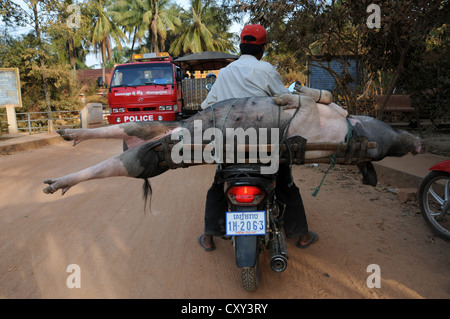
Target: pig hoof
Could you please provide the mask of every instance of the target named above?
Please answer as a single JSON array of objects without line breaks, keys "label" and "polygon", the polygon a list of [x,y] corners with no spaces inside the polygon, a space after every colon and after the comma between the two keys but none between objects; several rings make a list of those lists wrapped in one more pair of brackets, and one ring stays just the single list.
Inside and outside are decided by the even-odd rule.
[{"label": "pig hoof", "polygon": [[285,105],[286,104],[282,102],[284,101],[279,97],[274,97],[272,98],[274,102],[278,105],[283,106],[281,105]]},{"label": "pig hoof", "polygon": [[68,130],[64,129],[59,129],[55,131],[58,133],[62,138],[63,136],[63,139],[67,141],[70,141],[74,138],[72,138],[72,134],[69,134]]},{"label": "pig hoof", "polygon": [[46,194],[52,194],[57,190],[53,188],[52,184],[55,183],[55,180],[49,179],[51,180],[45,180],[44,182],[45,184],[49,184],[49,186],[43,189],[43,192]]},{"label": "pig hoof", "polygon": [[362,183],[365,185],[369,185],[375,187],[377,184],[377,175],[375,169],[371,163],[370,162],[365,164],[359,165],[357,165],[361,172],[363,176]]},{"label": "pig hoof", "polygon": [[53,179],[49,179],[44,181],[45,184],[49,184],[49,186],[43,189],[43,192],[46,194],[51,194],[55,193],[58,189],[61,189],[62,191],[62,195],[63,195],[68,191],[70,187],[58,186],[57,184],[57,180]]},{"label": "pig hoof", "polygon": [[69,141],[74,141],[73,146],[74,146],[80,143],[82,141],[74,135],[76,132],[74,130],[66,129],[59,129],[56,131],[64,140]]},{"label": "pig hoof", "polygon": [[372,174],[367,174],[367,175],[363,177],[362,182],[365,185],[369,185],[375,187],[377,184],[377,176]]}]

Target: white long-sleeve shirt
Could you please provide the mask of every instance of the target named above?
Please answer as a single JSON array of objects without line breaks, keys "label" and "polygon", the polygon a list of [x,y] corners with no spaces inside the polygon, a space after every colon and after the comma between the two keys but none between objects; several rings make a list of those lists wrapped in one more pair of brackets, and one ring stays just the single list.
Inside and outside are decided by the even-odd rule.
[{"label": "white long-sleeve shirt", "polygon": [[217,78],[211,90],[201,105],[202,110],[219,101],[232,98],[239,98],[257,96],[272,96],[283,93],[289,93],[288,89],[284,86],[280,75],[274,67],[269,62],[260,61],[251,55],[243,55],[238,59],[220,70]]}]

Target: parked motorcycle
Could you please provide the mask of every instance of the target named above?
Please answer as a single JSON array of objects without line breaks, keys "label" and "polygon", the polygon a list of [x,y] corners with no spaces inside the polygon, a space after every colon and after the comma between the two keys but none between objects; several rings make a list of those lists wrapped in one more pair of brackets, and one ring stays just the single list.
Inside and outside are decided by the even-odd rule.
[{"label": "parked motorcycle", "polygon": [[450,242],[450,159],[436,164],[430,168],[430,172],[424,179],[419,188],[419,205],[423,217],[436,235]]},{"label": "parked motorcycle", "polygon": [[277,174],[260,174],[260,165],[240,164],[226,166],[218,170],[223,180],[228,201],[228,212],[226,213],[225,226],[227,236],[232,238],[235,252],[236,264],[241,270],[242,287],[248,291],[256,291],[260,280],[259,255],[268,249],[271,269],[276,272],[283,272],[287,266],[288,253],[284,235],[281,230],[284,209],[284,205],[276,199],[275,194],[276,178]]}]

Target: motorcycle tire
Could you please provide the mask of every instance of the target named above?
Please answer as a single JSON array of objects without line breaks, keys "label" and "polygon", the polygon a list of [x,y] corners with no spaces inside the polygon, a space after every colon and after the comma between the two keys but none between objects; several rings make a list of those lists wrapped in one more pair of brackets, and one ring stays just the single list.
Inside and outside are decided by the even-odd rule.
[{"label": "motorcycle tire", "polygon": [[242,267],[241,270],[241,277],[242,287],[247,291],[252,292],[256,291],[259,285],[260,277],[259,258],[257,258],[256,262],[254,267]]},{"label": "motorcycle tire", "polygon": [[419,188],[419,206],[423,217],[434,233],[439,237],[447,241],[450,241],[450,204],[449,205],[450,197],[450,174],[442,171],[432,171],[423,180]]}]

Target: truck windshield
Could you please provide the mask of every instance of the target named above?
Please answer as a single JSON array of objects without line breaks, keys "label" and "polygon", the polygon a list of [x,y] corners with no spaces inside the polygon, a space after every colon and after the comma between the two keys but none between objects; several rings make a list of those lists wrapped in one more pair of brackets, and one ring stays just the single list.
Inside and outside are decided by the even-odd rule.
[{"label": "truck windshield", "polygon": [[172,65],[165,63],[143,63],[141,64],[134,64],[119,66],[115,69],[111,82],[111,87],[141,86],[148,85],[164,85],[173,84],[173,78]]}]

